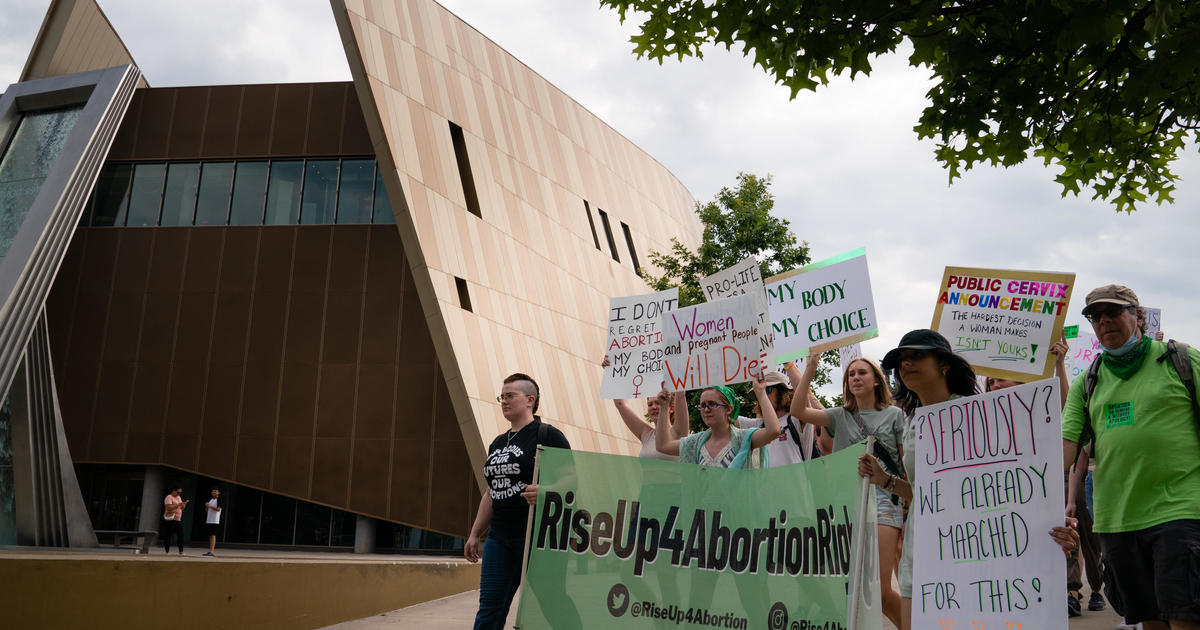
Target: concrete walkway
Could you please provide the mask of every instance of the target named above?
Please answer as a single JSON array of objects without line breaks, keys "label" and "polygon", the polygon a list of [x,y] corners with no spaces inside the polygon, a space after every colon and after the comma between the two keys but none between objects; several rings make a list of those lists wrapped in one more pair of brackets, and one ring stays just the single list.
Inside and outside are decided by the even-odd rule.
[{"label": "concrete walkway", "polygon": [[[471,627],[478,604],[478,590],[473,590],[445,598],[362,619],[329,626],[326,630],[385,630],[415,628],[430,630],[460,630]],[[1069,630],[1115,630],[1122,620],[1107,606],[1104,611],[1092,612],[1085,610],[1082,616],[1069,620]],[[514,627],[517,603],[515,600],[505,628]],[[897,630],[885,618],[882,630]],[[1088,594],[1085,590],[1085,608]]]}]

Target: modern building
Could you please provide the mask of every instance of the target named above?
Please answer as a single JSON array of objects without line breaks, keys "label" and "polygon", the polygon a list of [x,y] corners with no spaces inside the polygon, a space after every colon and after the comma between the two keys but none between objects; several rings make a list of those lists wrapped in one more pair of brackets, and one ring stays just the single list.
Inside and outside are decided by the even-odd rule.
[{"label": "modern building", "polygon": [[331,0],[353,82],[153,88],[94,0],[53,0],[20,79],[0,96],[0,390],[8,392],[0,419],[0,544],[83,546],[96,543],[93,531],[155,528],[163,496],[175,485],[194,499],[219,486],[226,500],[223,543],[344,549],[453,549],[468,532],[480,495],[485,447],[505,426],[494,398],[504,375],[519,371],[534,375],[544,392],[540,412],[582,450],[632,454],[637,446],[598,389],[609,297],[649,291],[636,272],[651,250],[666,250],[672,237],[695,247],[702,233],[689,192],[661,164],[508,53],[432,0]]}]

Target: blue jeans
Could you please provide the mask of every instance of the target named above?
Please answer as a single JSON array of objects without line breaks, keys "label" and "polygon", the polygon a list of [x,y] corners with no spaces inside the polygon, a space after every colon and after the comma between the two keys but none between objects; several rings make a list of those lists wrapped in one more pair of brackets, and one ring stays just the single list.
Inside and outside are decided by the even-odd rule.
[{"label": "blue jeans", "polygon": [[502,629],[509,612],[512,600],[520,585],[523,553],[524,553],[524,536],[505,536],[490,529],[483,548],[481,573],[479,607],[474,625],[475,630]]}]

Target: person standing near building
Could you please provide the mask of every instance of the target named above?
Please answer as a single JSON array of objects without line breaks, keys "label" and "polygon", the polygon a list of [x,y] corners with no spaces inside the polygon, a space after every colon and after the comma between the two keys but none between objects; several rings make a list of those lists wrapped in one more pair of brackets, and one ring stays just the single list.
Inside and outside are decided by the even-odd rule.
[{"label": "person standing near building", "polygon": [[1099,533],[1103,552],[1105,593],[1110,604],[1130,625],[1140,623],[1148,630],[1200,630],[1200,473],[1200,445],[1195,388],[1200,381],[1200,354],[1194,349],[1156,341],[1142,333],[1145,315],[1133,290],[1119,285],[1104,285],[1087,294],[1084,312],[1103,348],[1093,368],[1073,380],[1063,414],[1063,451],[1065,468],[1071,466],[1081,445],[1093,444],[1095,531]]},{"label": "person standing near building", "polygon": [[205,528],[208,535],[209,543],[209,551],[202,555],[211,557],[215,556],[215,547],[216,539],[220,529],[220,520],[222,508],[218,504],[220,493],[219,489],[213,488],[211,491],[211,498],[206,504],[206,521]]},{"label": "person standing near building", "polygon": [[178,554],[183,556],[183,536],[181,518],[184,509],[190,501],[181,499],[182,487],[177,487],[164,499],[163,528],[163,540],[165,552],[169,554],[172,535],[178,537]]}]

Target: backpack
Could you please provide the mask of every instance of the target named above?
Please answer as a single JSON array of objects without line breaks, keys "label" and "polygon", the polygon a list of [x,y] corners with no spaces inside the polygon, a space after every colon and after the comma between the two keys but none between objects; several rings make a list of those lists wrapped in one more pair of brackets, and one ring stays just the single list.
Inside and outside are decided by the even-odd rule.
[{"label": "backpack", "polygon": [[[1197,425],[1197,430],[1200,431],[1200,402],[1197,398],[1197,391],[1188,350],[1188,344],[1171,339],[1167,343],[1167,349],[1156,361],[1160,363],[1170,358],[1173,366],[1182,383],[1188,391],[1192,404],[1193,418]],[[1085,421],[1076,456],[1077,462],[1083,446],[1094,441],[1095,437],[1090,411],[1090,401],[1097,383],[1101,359],[1098,355],[1091,364],[1085,376],[1083,401]],[[1097,457],[1096,448],[1093,444],[1092,458]]]}]

